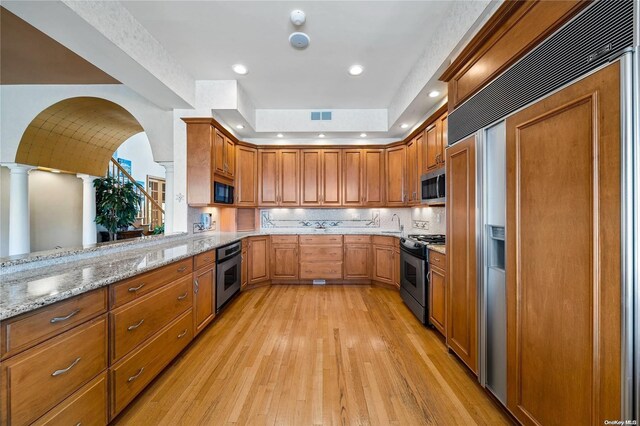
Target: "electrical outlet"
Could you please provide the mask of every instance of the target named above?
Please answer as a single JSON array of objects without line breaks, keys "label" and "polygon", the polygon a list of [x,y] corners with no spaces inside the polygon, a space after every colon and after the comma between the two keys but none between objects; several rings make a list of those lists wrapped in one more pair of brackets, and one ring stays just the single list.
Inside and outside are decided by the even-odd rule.
[{"label": "electrical outlet", "polygon": [[441,213],[437,213],[436,216],[436,221],[437,223],[441,223]]}]

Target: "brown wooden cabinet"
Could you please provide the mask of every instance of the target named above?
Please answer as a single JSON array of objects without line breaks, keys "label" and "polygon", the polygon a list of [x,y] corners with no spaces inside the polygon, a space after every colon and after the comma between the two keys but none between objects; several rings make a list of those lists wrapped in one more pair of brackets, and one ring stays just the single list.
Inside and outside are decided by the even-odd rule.
[{"label": "brown wooden cabinet", "polygon": [[248,284],[254,284],[266,281],[270,279],[270,264],[269,236],[260,236],[258,237],[250,237],[248,240],[248,251],[247,255],[248,263]]},{"label": "brown wooden cabinet", "polygon": [[226,136],[219,130],[215,128],[214,133],[214,163],[215,167],[214,170],[215,174],[222,175],[229,178],[233,178],[235,171],[235,144],[231,139]]},{"label": "brown wooden cabinet", "polygon": [[445,162],[445,150],[448,142],[448,122],[447,115],[446,113],[437,118],[435,122],[425,130],[425,146],[422,152],[423,162],[422,173],[427,173],[438,169],[444,166]]},{"label": "brown wooden cabinet", "polygon": [[241,261],[241,289],[244,289],[248,283],[248,240],[243,238],[242,242]]},{"label": "brown wooden cabinet", "polygon": [[621,205],[620,62],[615,63],[524,109],[506,120],[507,206],[506,241],[507,335],[507,408],[524,424],[604,424],[606,419],[621,418],[621,263]]},{"label": "brown wooden cabinet", "polygon": [[200,121],[187,121],[187,203],[190,205],[207,205],[213,203],[213,195],[212,190],[215,168],[215,156],[213,146],[215,129],[211,124],[210,120],[201,119]]},{"label": "brown wooden cabinet", "polygon": [[342,151],[339,149],[303,149],[301,152],[301,205],[306,206],[340,206],[342,193],[342,166],[341,157]]},{"label": "brown wooden cabinet", "polygon": [[343,152],[342,206],[379,206],[384,205],[385,173],[385,154],[383,149],[344,149]]},{"label": "brown wooden cabinet", "polygon": [[364,185],[363,173],[364,167],[364,155],[362,149],[345,149],[343,152],[343,189],[342,200],[344,206],[361,206],[364,201],[363,189]]},{"label": "brown wooden cabinet", "polygon": [[432,325],[442,334],[446,337],[446,303],[447,299],[446,294],[445,264],[446,264],[445,255],[429,250],[429,296],[428,300],[429,306],[429,319]]},{"label": "brown wooden cabinet", "polygon": [[237,145],[236,150],[237,165],[236,169],[235,184],[236,197],[235,204],[242,207],[253,207],[257,206],[258,183],[258,156],[257,149],[242,145]]},{"label": "brown wooden cabinet", "polygon": [[216,279],[215,272],[215,262],[194,272],[193,285],[193,308],[194,330],[194,335],[196,335],[214,319],[215,315],[215,283]]},{"label": "brown wooden cabinet", "polygon": [[270,257],[271,263],[271,268],[270,273],[272,281],[280,281],[297,280],[299,275],[298,272],[298,235],[287,235],[285,236],[271,236],[271,253]]},{"label": "brown wooden cabinet", "polygon": [[422,143],[423,133],[421,133],[410,141],[406,146],[406,151],[407,165],[406,172],[408,205],[415,205],[420,203],[420,197],[418,185],[419,185],[419,172],[421,167],[421,163],[419,160],[419,147],[422,148]]},{"label": "brown wooden cabinet", "polygon": [[477,335],[476,318],[477,314],[476,249],[476,219],[475,215],[476,207],[475,189],[476,185],[476,174],[475,137],[473,136],[455,144],[447,149],[446,169],[447,179],[447,230],[446,249],[448,260],[446,274],[448,281],[447,308],[447,344],[472,371],[477,375]]},{"label": "brown wooden cabinet", "polygon": [[393,285],[396,268],[394,266],[394,251],[397,241],[394,237],[382,236],[372,236],[373,262],[373,267],[372,280]]},{"label": "brown wooden cabinet", "polygon": [[345,235],[344,240],[344,279],[371,279],[372,256],[371,253],[371,238],[368,236],[357,236]]},{"label": "brown wooden cabinet", "polygon": [[400,251],[399,246],[396,245],[394,248],[393,257],[393,264],[394,268],[393,277],[394,282],[393,283],[398,289],[400,288],[401,276],[401,268]]},{"label": "brown wooden cabinet", "polygon": [[261,206],[286,206],[292,207],[300,205],[300,151],[297,149],[258,149],[258,204]]},{"label": "brown wooden cabinet", "polygon": [[405,206],[407,202],[406,169],[407,162],[406,157],[406,149],[405,145],[401,145],[386,149],[386,205],[391,206]]}]

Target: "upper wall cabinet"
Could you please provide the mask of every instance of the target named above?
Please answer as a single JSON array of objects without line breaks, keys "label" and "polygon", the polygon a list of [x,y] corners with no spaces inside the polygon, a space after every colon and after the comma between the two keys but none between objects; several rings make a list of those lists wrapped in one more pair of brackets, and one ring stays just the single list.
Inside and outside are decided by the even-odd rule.
[{"label": "upper wall cabinet", "polygon": [[215,129],[214,141],[215,161],[215,173],[226,177],[233,178],[235,171],[235,146],[234,142],[217,129]]},{"label": "upper wall cabinet", "polygon": [[383,149],[344,149],[342,154],[343,158],[343,167],[342,206],[377,206],[384,205],[385,167],[385,157]]},{"label": "upper wall cabinet", "polygon": [[258,149],[258,204],[261,206],[288,206],[292,207],[300,205],[300,192],[299,188],[300,176],[300,151],[297,149]]},{"label": "upper wall cabinet", "polygon": [[422,164],[421,173],[427,173],[438,169],[445,166],[445,149],[447,145],[447,132],[448,128],[447,123],[447,114],[443,114],[442,116],[438,117],[434,123],[425,130],[425,137],[424,148],[421,153],[423,159]]},{"label": "upper wall cabinet", "polygon": [[341,206],[342,178],[342,168],[341,155],[342,153],[340,149],[303,149],[301,152],[301,205],[306,206]]},{"label": "upper wall cabinet", "polygon": [[213,202],[212,192],[214,169],[214,153],[212,149],[212,144],[215,132],[215,128],[211,124],[208,119],[205,123],[203,119],[199,122],[187,122],[187,201],[189,205],[207,205]]},{"label": "upper wall cabinet", "polygon": [[256,148],[240,145],[236,145],[236,151],[237,167],[235,181],[236,205],[243,207],[255,207],[257,204],[258,182],[257,160],[258,154]]},{"label": "upper wall cabinet", "polygon": [[441,77],[442,81],[448,81],[449,107],[450,112],[519,59],[588,4],[588,1],[575,1],[510,1],[503,4],[478,34],[459,55]]},{"label": "upper wall cabinet", "polygon": [[406,180],[407,159],[406,158],[406,145],[401,145],[386,149],[386,204],[390,206],[405,206],[408,199],[407,195]]}]

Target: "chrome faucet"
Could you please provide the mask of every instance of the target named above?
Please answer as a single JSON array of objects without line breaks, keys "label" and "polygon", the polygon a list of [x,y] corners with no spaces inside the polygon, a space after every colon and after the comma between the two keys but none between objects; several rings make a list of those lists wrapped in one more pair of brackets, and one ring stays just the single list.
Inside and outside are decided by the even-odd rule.
[{"label": "chrome faucet", "polygon": [[392,216],[391,220],[393,223],[394,217],[398,219],[398,224],[400,233],[401,232],[403,232],[404,228],[399,217],[395,212]]}]

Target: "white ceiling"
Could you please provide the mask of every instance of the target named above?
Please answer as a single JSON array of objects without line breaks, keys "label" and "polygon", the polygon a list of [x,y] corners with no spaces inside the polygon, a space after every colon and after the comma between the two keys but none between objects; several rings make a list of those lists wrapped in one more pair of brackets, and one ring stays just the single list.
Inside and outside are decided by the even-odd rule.
[{"label": "white ceiling", "polygon": [[[124,5],[132,14],[196,80],[222,80],[237,79],[257,109],[334,108],[387,108],[392,98],[419,57],[453,2],[441,1],[208,1],[165,1],[161,2],[123,1]],[[288,42],[289,33],[298,30],[289,20],[289,12],[297,8],[303,9],[308,20],[301,28],[311,39],[310,47],[303,51],[293,49]],[[359,77],[348,76],[347,67],[356,63],[363,65],[366,71]],[[230,69],[234,63],[241,63],[249,67],[249,74],[240,77]]]}]

